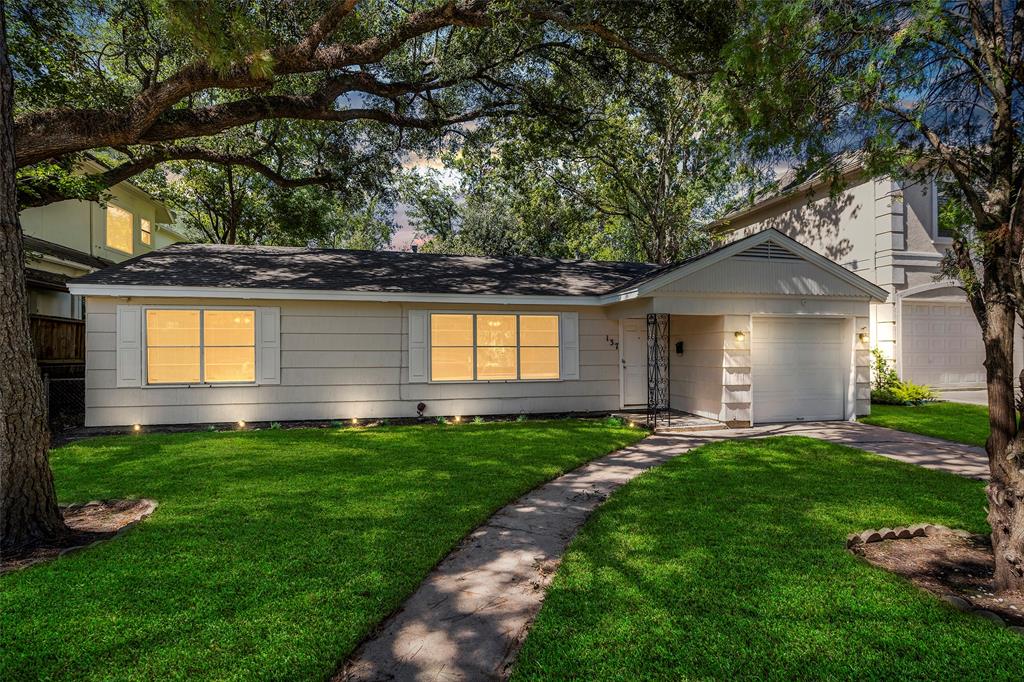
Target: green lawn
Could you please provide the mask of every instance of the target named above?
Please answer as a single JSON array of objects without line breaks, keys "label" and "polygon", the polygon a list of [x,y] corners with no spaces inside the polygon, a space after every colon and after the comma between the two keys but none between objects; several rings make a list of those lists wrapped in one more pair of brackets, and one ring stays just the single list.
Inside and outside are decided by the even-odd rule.
[{"label": "green lawn", "polygon": [[819,441],[788,437],[754,441],[731,441],[706,446],[644,474],[616,493],[590,520],[571,545],[520,656],[512,678],[516,681],[566,679],[592,680],[871,679],[1024,679],[1024,640],[981,619],[961,614],[901,579],[866,564],[845,552],[845,535],[861,529],[929,521],[986,533],[983,483],[921,468]]},{"label": "green lawn", "polygon": [[60,500],[67,502],[103,498],[152,497],[161,503],[155,514],[123,537],[74,555],[0,578],[0,680],[55,679],[324,679],[378,622],[396,608],[432,568],[462,537],[499,507],[549,478],[641,438],[642,431],[590,421],[554,421],[474,425],[177,434],[109,437],[90,440],[54,451],[51,458]]},{"label": "green lawn", "polygon": [[988,411],[985,406],[948,402],[936,402],[913,406],[897,406],[872,404],[870,416],[858,418],[861,422],[977,446],[983,447],[989,434]]}]

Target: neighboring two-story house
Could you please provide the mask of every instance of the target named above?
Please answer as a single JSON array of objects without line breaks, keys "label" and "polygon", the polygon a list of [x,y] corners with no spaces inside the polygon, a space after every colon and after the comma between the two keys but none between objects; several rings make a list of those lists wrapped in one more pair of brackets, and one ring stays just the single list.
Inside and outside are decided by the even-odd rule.
[{"label": "neighboring two-story house", "polygon": [[[132,184],[123,181],[111,188],[109,200],[105,206],[95,202],[71,200],[24,210],[20,215],[26,249],[26,274],[33,340],[37,359],[44,371],[78,374],[84,366],[85,352],[84,304],[81,298],[68,292],[67,281],[146,252],[185,240],[173,227],[173,216],[164,204]],[[83,172],[92,173],[105,170],[97,161],[87,160],[82,163]]]},{"label": "neighboring two-story house", "polygon": [[975,389],[985,386],[984,354],[980,328],[961,288],[940,275],[939,263],[953,239],[938,228],[939,197],[934,183],[917,184],[867,176],[855,162],[843,169],[844,189],[833,196],[828,181],[818,177],[759,200],[717,222],[715,227],[729,242],[772,226],[888,291],[888,301],[871,305],[870,342],[893,361],[901,378],[942,390]]}]

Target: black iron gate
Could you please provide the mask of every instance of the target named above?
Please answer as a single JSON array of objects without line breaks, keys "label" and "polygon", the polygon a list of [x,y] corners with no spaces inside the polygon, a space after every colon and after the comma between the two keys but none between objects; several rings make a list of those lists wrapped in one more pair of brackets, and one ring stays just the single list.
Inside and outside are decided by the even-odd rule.
[{"label": "black iron gate", "polygon": [[667,424],[670,420],[669,375],[669,314],[647,314],[647,368],[648,388],[647,423],[649,427],[656,427],[660,420]]}]

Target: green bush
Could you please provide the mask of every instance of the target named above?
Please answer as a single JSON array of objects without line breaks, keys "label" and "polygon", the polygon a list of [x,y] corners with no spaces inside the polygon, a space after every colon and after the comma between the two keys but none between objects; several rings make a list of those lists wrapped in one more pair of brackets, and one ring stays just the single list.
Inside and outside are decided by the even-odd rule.
[{"label": "green bush", "polygon": [[483,417],[479,415],[478,415],[473,418],[473,423],[476,424],[481,424],[485,421]]},{"label": "green bush", "polygon": [[889,361],[878,348],[873,348],[872,352],[873,358],[872,368],[873,378],[873,387],[871,393],[871,399],[873,403],[893,405],[918,405],[936,398],[935,394],[929,387],[900,380]]}]

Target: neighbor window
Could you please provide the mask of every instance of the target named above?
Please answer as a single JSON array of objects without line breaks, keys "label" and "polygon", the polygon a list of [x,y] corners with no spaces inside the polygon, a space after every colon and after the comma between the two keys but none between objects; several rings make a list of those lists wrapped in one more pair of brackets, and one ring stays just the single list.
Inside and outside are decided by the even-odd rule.
[{"label": "neighbor window", "polygon": [[557,315],[527,315],[488,313],[484,314],[431,314],[431,379],[435,381],[470,381],[559,379],[559,348],[558,327],[559,319]]},{"label": "neighbor window", "polygon": [[239,383],[255,382],[255,310],[221,310],[147,309],[146,314],[146,338],[147,384]]},{"label": "neighbor window", "polygon": [[934,181],[935,202],[934,221],[935,237],[941,239],[955,239],[959,233],[965,233],[969,231],[970,219],[960,190],[954,179],[949,176],[940,175]]},{"label": "neighbor window", "polygon": [[133,215],[128,211],[112,204],[107,206],[106,215],[106,243],[107,247],[129,254],[133,254]]},{"label": "neighbor window", "polygon": [[143,244],[151,245],[152,241],[152,222],[144,218],[140,220],[140,238]]}]

